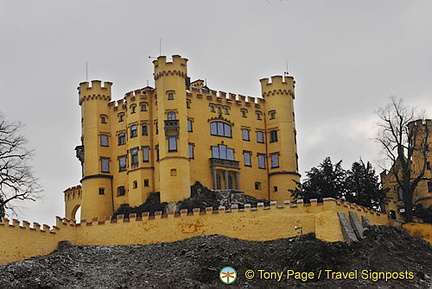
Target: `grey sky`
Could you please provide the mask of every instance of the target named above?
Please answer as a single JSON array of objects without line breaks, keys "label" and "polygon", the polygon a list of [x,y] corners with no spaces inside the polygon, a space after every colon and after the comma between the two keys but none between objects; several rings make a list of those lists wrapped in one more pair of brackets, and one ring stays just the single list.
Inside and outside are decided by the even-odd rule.
[{"label": "grey sky", "polygon": [[20,218],[53,224],[55,215],[64,215],[63,190],[80,182],[80,165],[74,154],[74,147],[80,143],[80,109],[77,99],[77,85],[85,79],[85,62],[89,63],[89,78],[113,82],[114,99],[122,98],[126,92],[146,86],[147,81],[153,86],[151,56],[159,56],[159,39],[162,38],[162,55],[178,54],[189,59],[189,73],[192,79],[205,78],[212,89],[255,96],[260,95],[259,79],[284,72],[287,59],[290,73],[297,82],[295,106],[297,121],[299,158],[301,174],[318,164],[328,155],[335,161],[342,159],[346,169],[361,156],[365,160],[375,161],[379,159],[379,148],[372,139],[376,117],[373,111],[387,103],[390,95],[402,96],[407,103],[432,111],[431,95],[432,71],[432,1],[372,0],[353,1],[337,0],[294,0],[180,1],[176,0],[154,1],[49,1],[36,1],[0,1],[0,109],[10,121],[21,121],[26,125],[23,132],[29,140],[28,147],[35,149],[34,168],[45,191],[43,200],[35,204],[27,204]]}]

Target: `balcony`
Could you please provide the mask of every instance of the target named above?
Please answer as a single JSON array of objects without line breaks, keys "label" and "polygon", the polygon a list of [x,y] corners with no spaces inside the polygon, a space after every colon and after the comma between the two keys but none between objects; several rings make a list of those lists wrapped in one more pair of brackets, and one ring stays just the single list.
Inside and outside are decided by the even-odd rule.
[{"label": "balcony", "polygon": [[216,158],[210,158],[210,162],[211,166],[216,166],[230,168],[235,169],[239,169],[239,161],[222,159]]},{"label": "balcony", "polygon": [[165,135],[178,135],[179,131],[179,120],[175,119],[177,120],[164,120],[164,125]]},{"label": "balcony", "polygon": [[75,149],[76,153],[76,156],[82,164],[84,161],[84,147],[82,144],[81,146],[77,146]]}]

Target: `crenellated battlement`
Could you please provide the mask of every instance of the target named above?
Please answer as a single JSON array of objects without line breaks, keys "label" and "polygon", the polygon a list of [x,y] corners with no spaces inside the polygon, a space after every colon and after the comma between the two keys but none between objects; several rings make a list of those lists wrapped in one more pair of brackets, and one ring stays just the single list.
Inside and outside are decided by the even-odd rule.
[{"label": "crenellated battlement", "polygon": [[65,201],[78,200],[82,199],[82,189],[81,185],[78,185],[67,189],[64,191],[64,195]]},{"label": "crenellated battlement", "polygon": [[[7,218],[1,218],[0,226],[0,230],[3,229],[25,229],[36,232],[46,233],[50,233],[55,234],[59,229],[58,227],[54,226],[52,227],[46,224],[42,224],[42,225],[36,222],[31,223],[25,220],[21,221],[17,219],[13,219],[11,220]],[[2,234],[4,233],[6,232],[2,232]]]},{"label": "crenellated battlement", "polygon": [[172,61],[168,62],[166,56],[160,56],[155,60],[153,61],[154,67],[154,79],[156,80],[163,76],[173,75],[177,75],[183,78],[187,77],[187,61],[189,60],[178,55],[172,55]]},{"label": "crenellated battlement", "polygon": [[212,101],[221,102],[228,104],[235,104],[240,106],[249,107],[253,106],[258,107],[265,104],[265,99],[260,97],[246,96],[230,92],[220,91],[205,88],[191,87],[189,92],[187,94],[188,97],[205,98]]},{"label": "crenellated battlement", "polygon": [[111,92],[112,82],[103,82],[99,80],[93,80],[90,82],[81,82],[77,88],[79,93],[79,104],[81,105],[83,101],[91,100],[96,99],[108,101],[112,100],[111,99]]},{"label": "crenellated battlement", "polygon": [[294,92],[295,82],[292,76],[285,76],[285,77],[278,75],[275,76],[273,76],[269,79],[270,78],[264,78],[260,79],[261,86],[262,90],[262,97],[266,97],[277,94],[284,95],[289,95],[293,97],[293,100],[295,97]]}]

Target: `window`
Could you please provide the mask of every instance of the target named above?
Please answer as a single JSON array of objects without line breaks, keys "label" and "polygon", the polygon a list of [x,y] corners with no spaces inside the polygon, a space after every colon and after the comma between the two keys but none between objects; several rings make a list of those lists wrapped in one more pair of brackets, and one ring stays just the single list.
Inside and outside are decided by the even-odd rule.
[{"label": "window", "polygon": [[274,168],[278,168],[279,166],[279,153],[274,153],[270,155],[271,157],[271,167]]},{"label": "window", "polygon": [[105,193],[105,188],[99,188],[99,195],[104,195]]},{"label": "window", "polygon": [[135,179],[133,182],[133,189],[136,189],[138,186],[137,182]]},{"label": "window", "polygon": [[158,122],[155,122],[155,132],[157,136],[159,131],[158,125]]},{"label": "window", "polygon": [[147,136],[148,134],[148,124],[146,123],[142,123],[142,134],[143,136]]},{"label": "window", "polygon": [[144,187],[149,187],[149,179],[144,179]]},{"label": "window", "polygon": [[159,158],[159,146],[157,145],[155,147],[156,155],[156,159],[158,162]]},{"label": "window", "polygon": [[259,182],[255,182],[255,190],[261,190],[261,183]]},{"label": "window", "polygon": [[260,143],[264,143],[264,133],[261,131],[257,131],[256,134],[257,138],[257,142]]},{"label": "window", "polygon": [[432,192],[432,182],[429,182],[427,183],[428,187],[428,192]]},{"label": "window", "polygon": [[172,92],[167,92],[168,98],[168,100],[174,100],[174,93]]},{"label": "window", "polygon": [[131,165],[134,169],[135,168],[138,166],[138,148],[133,148],[130,150],[131,154]]},{"label": "window", "polygon": [[249,138],[249,130],[247,129],[242,129],[242,139],[246,141],[247,141],[251,140]]},{"label": "window", "polygon": [[175,169],[171,169],[170,172],[171,177],[172,176],[176,176],[177,174],[177,170]]},{"label": "window", "polygon": [[261,117],[262,113],[258,111],[256,113],[256,118],[257,120],[261,120],[262,118]]},{"label": "window", "polygon": [[136,113],[136,104],[134,104],[130,106],[131,112],[131,114]]},{"label": "window", "polygon": [[125,187],[123,186],[119,186],[117,189],[117,196],[124,196],[126,192]]},{"label": "window", "polygon": [[220,114],[222,113],[221,108],[222,107],[217,107],[217,113]]},{"label": "window", "polygon": [[186,101],[186,106],[189,110],[191,107],[191,101],[192,100],[188,99]]},{"label": "window", "polygon": [[170,120],[176,120],[176,113],[171,111],[167,113],[167,119]]},{"label": "window", "polygon": [[215,122],[211,122],[210,125],[211,135],[221,136],[226,137],[231,137],[231,127],[230,125],[223,122],[219,122],[217,121]]},{"label": "window", "polygon": [[125,133],[120,133],[118,136],[118,143],[119,147],[121,145],[125,145],[126,143]]},{"label": "window", "polygon": [[194,144],[189,144],[188,146],[189,154],[189,158],[192,159],[194,158]]},{"label": "window", "polygon": [[278,191],[278,186],[273,186],[273,191],[276,192]]},{"label": "window", "polygon": [[102,114],[100,115],[101,123],[106,124],[107,122],[107,117],[108,119],[107,115]]},{"label": "window", "polygon": [[147,111],[147,104],[145,103],[140,103],[141,111]]},{"label": "window", "polygon": [[142,147],[143,157],[143,162],[149,162],[149,147]]},{"label": "window", "polygon": [[106,135],[102,134],[101,136],[100,134],[100,145],[104,147],[108,147],[108,135]]},{"label": "window", "polygon": [[168,151],[171,152],[176,152],[177,150],[177,137],[175,136],[169,136],[168,139],[168,147],[169,147]]},{"label": "window", "polygon": [[262,169],[265,169],[266,168],[265,163],[265,155],[263,154],[258,154],[258,167]]},{"label": "window", "polygon": [[130,136],[131,138],[136,137],[137,137],[137,125],[135,124],[131,126],[130,129]]},{"label": "window", "polygon": [[119,122],[123,122],[124,120],[125,113],[124,115],[124,113],[120,113],[119,115],[118,113],[119,121]]},{"label": "window", "polygon": [[187,124],[188,132],[192,132],[193,131],[192,120],[188,119],[187,122]]},{"label": "window", "polygon": [[104,173],[109,173],[109,158],[101,158],[101,171]]},{"label": "window", "polygon": [[269,118],[271,119],[275,119],[276,117],[276,111],[274,110],[270,111],[269,112]]},{"label": "window", "polygon": [[215,111],[215,106],[211,105],[210,106],[210,112],[214,113]]},{"label": "window", "polygon": [[120,157],[119,158],[119,172],[126,171],[126,156],[122,156]]},{"label": "window", "polygon": [[251,166],[251,152],[243,152],[244,158],[244,165],[247,166]]},{"label": "window", "polygon": [[270,133],[270,143],[275,142],[277,142],[278,141],[277,130],[271,130]]},{"label": "window", "polygon": [[241,109],[241,114],[242,118],[247,118],[247,111],[248,113],[247,109]]},{"label": "window", "polygon": [[229,110],[226,106],[224,109],[224,113],[227,115],[229,115]]},{"label": "window", "polygon": [[234,149],[229,148],[225,145],[222,145],[222,144],[215,147],[211,147],[212,151],[212,158],[224,159],[229,160],[234,160]]}]

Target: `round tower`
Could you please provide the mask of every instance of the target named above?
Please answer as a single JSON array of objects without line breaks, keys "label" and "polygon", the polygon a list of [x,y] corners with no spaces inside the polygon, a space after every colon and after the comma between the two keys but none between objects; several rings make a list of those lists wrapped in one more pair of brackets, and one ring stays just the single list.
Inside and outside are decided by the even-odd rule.
[{"label": "round tower", "polygon": [[295,181],[300,181],[300,176],[298,172],[298,168],[296,136],[294,106],[293,102],[294,98],[294,86],[295,82],[292,76],[272,76],[270,80],[266,78],[260,80],[261,83],[262,95],[265,100],[266,132],[266,137],[268,157],[269,187],[269,199],[278,201],[279,204],[285,200],[292,200],[290,189],[294,189],[296,185]]},{"label": "round tower", "polygon": [[162,55],[153,61],[155,85],[157,89],[157,109],[158,129],[159,133],[157,137],[159,148],[160,192],[160,202],[180,201],[184,199],[190,197],[190,173],[188,147],[187,116],[186,99],[187,61],[188,60],[177,55],[172,55],[172,62],[167,62],[166,57]]},{"label": "round tower", "polygon": [[112,142],[110,138],[111,124],[112,120],[109,113],[108,104],[111,99],[111,89],[112,83],[108,82],[103,83],[97,79],[90,82],[81,82],[78,88],[82,119],[82,146],[77,148],[77,153],[83,166],[82,171],[83,175],[81,180],[82,186],[82,205],[81,214],[82,218],[90,219],[97,217],[102,218],[106,216],[111,216],[113,212],[112,178],[112,173],[113,167],[110,146]]}]

